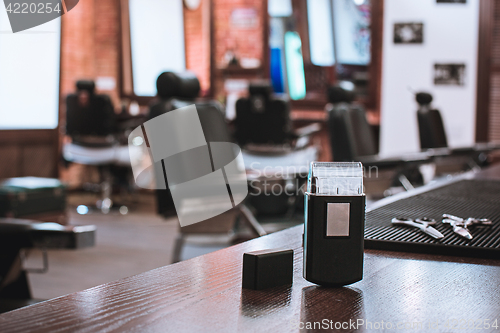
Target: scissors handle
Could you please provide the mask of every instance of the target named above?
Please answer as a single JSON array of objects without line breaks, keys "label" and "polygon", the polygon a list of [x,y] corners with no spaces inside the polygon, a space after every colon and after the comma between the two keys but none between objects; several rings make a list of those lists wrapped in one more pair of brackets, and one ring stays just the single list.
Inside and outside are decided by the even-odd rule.
[{"label": "scissors handle", "polygon": [[449,214],[444,214],[442,215],[443,219],[448,219],[453,220],[459,222],[463,222],[464,220],[465,219]]}]

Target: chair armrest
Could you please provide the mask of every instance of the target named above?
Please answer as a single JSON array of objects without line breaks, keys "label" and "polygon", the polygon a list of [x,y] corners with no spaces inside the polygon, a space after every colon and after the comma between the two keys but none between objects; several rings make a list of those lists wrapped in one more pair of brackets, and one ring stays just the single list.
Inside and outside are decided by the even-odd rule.
[{"label": "chair armrest", "polygon": [[365,166],[373,166],[383,168],[387,168],[398,167],[406,165],[411,165],[427,163],[432,161],[432,156],[424,152],[420,153],[404,154],[400,156],[388,157],[381,157],[377,155],[362,156],[358,158],[361,163]]},{"label": "chair armrest", "polygon": [[294,133],[295,138],[306,137],[304,136],[309,136],[320,131],[321,129],[321,125],[318,123],[314,123],[294,130],[293,135]]},{"label": "chair armrest", "polygon": [[288,154],[292,152],[293,148],[288,145],[280,145],[260,144],[248,144],[243,149],[251,154],[269,156],[279,156]]},{"label": "chair armrest", "polygon": [[1,248],[17,247],[36,248],[56,248],[75,249],[95,246],[95,235],[96,227],[92,225],[76,226],[63,226],[59,224],[50,222],[39,222],[27,220],[7,218],[0,218],[0,238]]},{"label": "chair armrest", "polygon": [[358,161],[362,163],[364,167],[390,168],[394,168],[398,167],[403,164],[405,164],[403,160],[399,158],[382,158],[377,155],[370,155],[368,156],[358,157]]}]

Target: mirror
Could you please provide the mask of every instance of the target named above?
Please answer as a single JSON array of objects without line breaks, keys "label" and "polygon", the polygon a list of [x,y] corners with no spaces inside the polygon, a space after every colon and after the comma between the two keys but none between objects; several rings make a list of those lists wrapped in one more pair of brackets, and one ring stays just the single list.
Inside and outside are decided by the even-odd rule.
[{"label": "mirror", "polygon": [[[369,94],[369,69],[371,62],[371,0],[269,0],[268,5],[270,36],[269,42],[270,62],[270,76],[275,92],[288,93],[292,100],[315,100],[326,101],[325,91],[328,85],[344,80],[353,85],[359,100],[364,101],[368,100]],[[303,67],[297,66],[297,53],[287,53],[286,36],[290,33],[296,33],[297,42],[301,43]],[[300,72],[304,72],[305,94],[295,94],[296,76],[301,77]],[[288,65],[293,62],[293,69]]]}]

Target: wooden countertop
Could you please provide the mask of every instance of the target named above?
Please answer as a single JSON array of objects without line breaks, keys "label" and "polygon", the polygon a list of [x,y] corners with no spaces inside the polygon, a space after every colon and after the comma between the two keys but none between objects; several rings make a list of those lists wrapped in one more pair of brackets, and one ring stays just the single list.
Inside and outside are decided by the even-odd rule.
[{"label": "wooden countertop", "polygon": [[[410,323],[414,325],[427,325],[439,322],[439,329],[435,332],[454,331],[445,326],[447,319],[449,326],[462,324],[461,319],[474,320],[477,326],[480,320],[500,321],[500,261],[375,251],[365,251],[364,280],[344,288],[321,288],[302,279],[302,250],[301,245],[302,225],[186,261],[171,265],[0,315],[0,332],[117,332],[212,331],[221,332],[248,331],[297,332],[300,323],[322,321],[345,322],[363,320],[372,323]],[[260,291],[241,289],[242,256],[244,252],[279,247],[291,248],[295,250],[294,282],[292,287],[283,287]],[[361,331],[367,328],[362,324]]]},{"label": "wooden countertop", "polygon": [[[310,325],[321,327],[344,325],[344,331],[362,331],[391,326],[393,330],[435,332],[472,331],[472,325],[480,331],[500,331],[500,260],[493,260],[365,250],[364,280],[343,288],[321,288],[302,279],[302,225],[186,261],[174,264],[0,315],[0,332],[159,332],[172,331],[233,332],[238,331],[261,332],[295,332]],[[272,248],[289,248],[295,251],[293,286],[259,291],[241,289],[242,256],[246,252]],[[500,174],[500,167],[482,174],[489,177]]]}]

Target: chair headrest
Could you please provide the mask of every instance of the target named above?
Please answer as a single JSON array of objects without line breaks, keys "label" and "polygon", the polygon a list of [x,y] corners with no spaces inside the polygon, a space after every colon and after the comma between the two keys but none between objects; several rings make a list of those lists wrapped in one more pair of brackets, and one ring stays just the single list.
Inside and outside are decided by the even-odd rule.
[{"label": "chair headrest", "polygon": [[90,80],[78,80],[76,83],[77,90],[82,91],[80,90],[87,91],[90,93],[93,93],[95,89],[95,85],[94,81]]},{"label": "chair headrest", "polygon": [[249,83],[249,92],[250,96],[254,96],[258,95],[262,96],[266,98],[270,97],[273,92],[272,86],[270,82],[266,81],[258,81],[254,82]]},{"label": "chair headrest", "polygon": [[429,93],[424,92],[420,92],[416,94],[416,100],[419,105],[429,105],[433,100],[433,96]]},{"label": "chair headrest", "polygon": [[339,86],[329,86],[327,92],[327,96],[330,103],[335,103],[333,104],[345,102],[349,103],[355,100],[355,93],[352,91],[347,90]]},{"label": "chair headrest", "polygon": [[199,93],[200,89],[200,84],[198,79],[194,73],[190,72],[177,73],[171,72],[163,72],[158,78],[156,84],[159,97],[165,99],[173,97],[188,99],[192,99],[197,97]]}]

